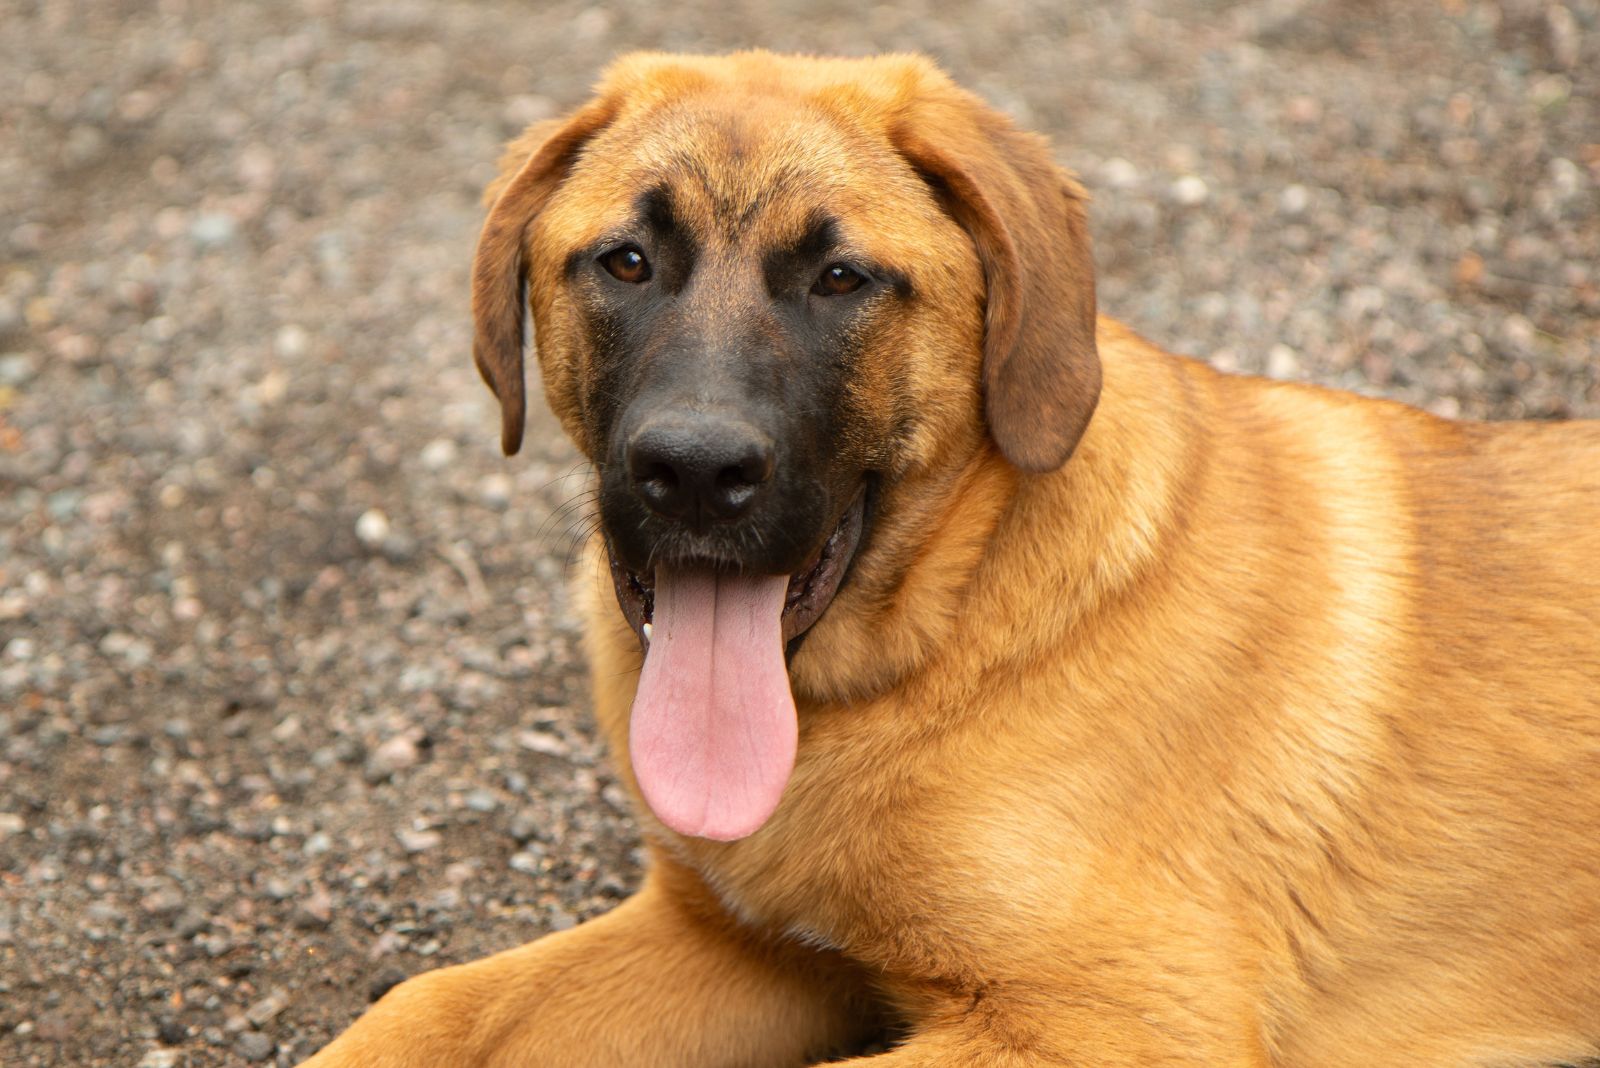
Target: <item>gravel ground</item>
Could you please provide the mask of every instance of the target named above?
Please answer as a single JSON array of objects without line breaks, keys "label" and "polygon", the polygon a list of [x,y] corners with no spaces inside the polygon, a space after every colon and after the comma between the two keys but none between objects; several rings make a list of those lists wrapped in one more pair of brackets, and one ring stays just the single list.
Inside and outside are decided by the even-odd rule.
[{"label": "gravel ground", "polygon": [[8,1066],[290,1064],[312,1051],[398,977],[509,946],[606,910],[638,879],[637,835],[587,715],[575,627],[562,582],[582,520],[583,469],[547,417],[535,416],[523,456],[497,456],[498,419],[468,360],[467,267],[480,215],[475,199],[503,138],[578,101],[606,58],[624,49],[924,50],[1026,124],[1047,131],[1092,188],[1103,307],[1164,345],[1231,368],[1312,379],[1474,417],[1600,416],[1600,0],[1385,4],[1375,0],[1134,0],[846,3],[603,6],[382,0],[0,2],[0,725],[0,1062]]}]

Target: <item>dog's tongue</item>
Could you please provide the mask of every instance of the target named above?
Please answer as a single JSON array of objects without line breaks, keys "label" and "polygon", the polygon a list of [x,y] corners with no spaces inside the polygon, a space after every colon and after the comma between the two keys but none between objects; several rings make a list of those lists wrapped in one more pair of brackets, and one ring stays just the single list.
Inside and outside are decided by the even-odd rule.
[{"label": "dog's tongue", "polygon": [[793,767],[797,734],[796,712],[787,677],[781,626],[788,576],[739,576],[702,570],[678,571],[656,568],[652,633],[631,714],[630,754],[635,776],[646,802],[664,825],[681,834],[727,841],[745,837],[763,825],[777,805]]}]

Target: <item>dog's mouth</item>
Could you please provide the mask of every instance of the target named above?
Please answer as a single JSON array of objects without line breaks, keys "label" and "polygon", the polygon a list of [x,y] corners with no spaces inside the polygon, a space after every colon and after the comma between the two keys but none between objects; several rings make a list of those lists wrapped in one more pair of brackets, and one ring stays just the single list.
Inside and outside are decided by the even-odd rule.
[{"label": "dog's mouth", "polygon": [[[867,493],[863,487],[843,513],[831,533],[800,568],[788,577],[781,617],[781,634],[786,653],[793,654],[800,639],[821,617],[835,597],[859,547],[867,510]],[[656,572],[636,572],[623,565],[607,541],[608,560],[619,607],[647,652],[653,635],[656,594]],[[720,573],[734,570],[725,564],[692,561],[673,565],[669,570]]]},{"label": "dog's mouth", "polygon": [[775,811],[793,767],[798,726],[787,670],[787,655],[833,602],[860,545],[868,505],[863,488],[805,564],[790,575],[747,574],[698,560],[659,563],[648,576],[627,569],[612,552],[609,562],[620,606],[647,651],[630,718],[629,749],[633,771],[644,799],[661,822],[676,833],[727,841],[753,834]]}]

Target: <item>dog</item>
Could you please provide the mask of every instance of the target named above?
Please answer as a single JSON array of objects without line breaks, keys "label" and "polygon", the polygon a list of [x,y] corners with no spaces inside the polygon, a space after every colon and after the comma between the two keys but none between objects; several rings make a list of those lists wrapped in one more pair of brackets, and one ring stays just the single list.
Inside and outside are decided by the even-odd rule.
[{"label": "dog", "polygon": [[580,568],[597,717],[637,808],[652,859],[641,891],[605,916],[514,950],[405,981],[308,1063],[319,1068],[792,1066],[854,1051],[863,1066],[1496,1066],[1565,1064],[1600,1055],[1600,423],[1454,423],[1393,402],[1223,373],[1166,353],[1097,312],[1083,189],[1037,136],[1020,131],[921,58],[817,59],[753,52],[713,58],[636,53],[612,65],[591,102],[513,142],[493,183],[472,273],[476,363],[501,404],[503,449],[517,452],[524,424],[523,319],[530,304],[545,398],[594,469],[601,531]]}]

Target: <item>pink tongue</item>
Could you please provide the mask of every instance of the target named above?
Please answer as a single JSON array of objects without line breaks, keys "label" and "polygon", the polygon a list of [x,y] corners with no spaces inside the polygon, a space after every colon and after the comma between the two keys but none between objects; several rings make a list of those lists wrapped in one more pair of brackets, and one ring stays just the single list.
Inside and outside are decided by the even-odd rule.
[{"label": "pink tongue", "polygon": [[775,810],[793,767],[797,734],[796,711],[789,687],[780,625],[788,576],[737,576],[701,571],[675,571],[656,568],[652,635],[631,713],[630,754],[634,772],[646,802],[664,825],[681,834],[726,841],[745,837],[760,828]]}]

